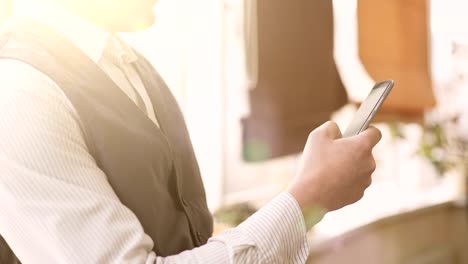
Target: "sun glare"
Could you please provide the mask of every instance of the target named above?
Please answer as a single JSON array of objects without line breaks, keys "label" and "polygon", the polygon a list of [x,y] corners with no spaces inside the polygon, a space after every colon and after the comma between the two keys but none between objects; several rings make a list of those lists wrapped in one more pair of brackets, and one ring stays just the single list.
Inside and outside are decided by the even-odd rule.
[{"label": "sun glare", "polygon": [[40,11],[44,8],[36,2],[38,2],[39,1],[25,0],[14,0],[13,2],[13,6],[14,14],[17,15],[26,15],[33,14]]}]

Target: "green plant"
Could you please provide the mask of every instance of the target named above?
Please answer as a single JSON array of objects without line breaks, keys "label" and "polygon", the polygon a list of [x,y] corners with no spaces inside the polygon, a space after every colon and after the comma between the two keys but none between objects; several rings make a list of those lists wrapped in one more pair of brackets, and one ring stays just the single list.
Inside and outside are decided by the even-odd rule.
[{"label": "green plant", "polygon": [[231,226],[236,226],[243,222],[257,211],[257,209],[248,203],[241,203],[223,207],[218,210],[213,214],[217,222],[225,224]]},{"label": "green plant", "polygon": [[455,118],[444,122],[428,124],[423,127],[423,135],[421,139],[420,146],[417,153],[431,162],[431,163],[437,171],[439,175],[443,175],[448,171],[456,168],[465,167],[468,163],[468,143],[453,132],[459,119]]}]

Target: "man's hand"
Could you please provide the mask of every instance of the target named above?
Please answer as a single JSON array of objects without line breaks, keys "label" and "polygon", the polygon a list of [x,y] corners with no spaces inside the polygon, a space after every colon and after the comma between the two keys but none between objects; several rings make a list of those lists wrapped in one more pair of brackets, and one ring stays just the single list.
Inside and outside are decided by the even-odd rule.
[{"label": "man's hand", "polygon": [[381,140],[381,132],[373,126],[356,136],[347,138],[342,138],[341,132],[335,122],[327,122],[312,132],[309,137],[305,148],[300,166],[298,175],[289,188],[289,193],[295,197],[304,212],[309,208],[320,208],[327,211],[333,211],[356,202],[362,198],[365,190],[369,187],[372,181],[371,175],[375,170],[376,164],[372,154],[372,149]]}]

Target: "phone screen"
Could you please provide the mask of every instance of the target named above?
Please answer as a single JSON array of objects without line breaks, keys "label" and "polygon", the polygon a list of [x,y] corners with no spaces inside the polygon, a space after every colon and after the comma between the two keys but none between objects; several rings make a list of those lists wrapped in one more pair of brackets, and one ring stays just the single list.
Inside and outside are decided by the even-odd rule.
[{"label": "phone screen", "polygon": [[376,84],[366,99],[362,104],[355,115],[355,116],[346,130],[343,137],[347,137],[356,135],[368,128],[369,125],[373,118],[387,96],[393,86],[393,81],[387,81]]}]

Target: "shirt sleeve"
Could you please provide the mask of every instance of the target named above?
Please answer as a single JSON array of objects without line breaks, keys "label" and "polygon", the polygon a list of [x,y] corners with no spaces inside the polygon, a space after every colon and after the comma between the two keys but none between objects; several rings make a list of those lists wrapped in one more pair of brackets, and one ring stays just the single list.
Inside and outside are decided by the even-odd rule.
[{"label": "shirt sleeve", "polygon": [[99,168],[87,149],[78,117],[68,99],[52,80],[30,66],[17,61],[0,60],[0,232],[22,263],[200,263],[305,263],[308,253],[305,225],[301,211],[293,197],[286,193],[280,195],[237,228],[231,229],[216,237],[211,238],[206,245],[165,258],[159,257],[153,251],[153,242],[131,210],[121,203],[108,182],[105,174]]}]

